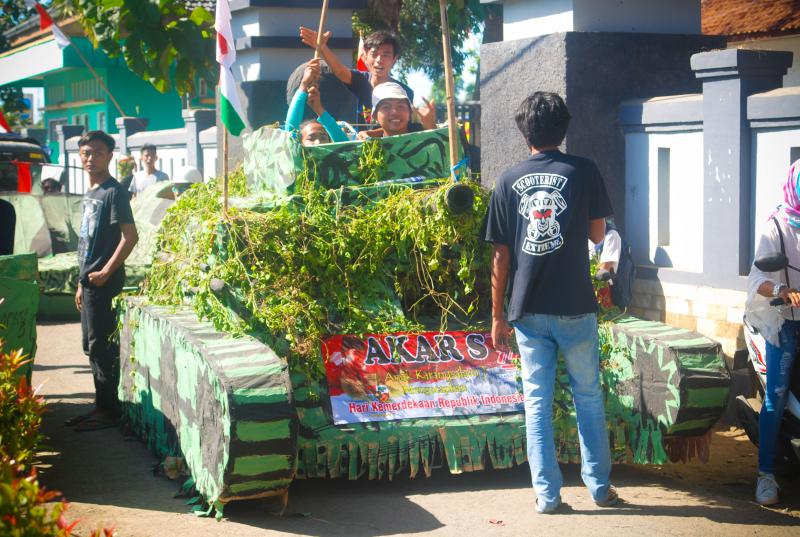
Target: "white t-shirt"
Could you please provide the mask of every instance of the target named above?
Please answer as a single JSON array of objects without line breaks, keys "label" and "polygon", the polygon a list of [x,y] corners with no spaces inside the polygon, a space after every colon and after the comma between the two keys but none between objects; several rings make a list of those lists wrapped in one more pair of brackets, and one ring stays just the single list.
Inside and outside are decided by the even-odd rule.
[{"label": "white t-shirt", "polygon": [[[618,232],[612,229],[608,229],[605,234],[599,259],[599,263],[611,262],[615,274],[618,269],[621,252],[621,238]],[[588,244],[590,259],[595,253],[595,244],[589,240]]]},{"label": "white t-shirt", "polygon": [[157,182],[165,181],[169,181],[168,175],[161,171],[157,170],[152,174],[148,174],[143,169],[134,173],[129,189],[130,193],[137,194],[145,190]]}]

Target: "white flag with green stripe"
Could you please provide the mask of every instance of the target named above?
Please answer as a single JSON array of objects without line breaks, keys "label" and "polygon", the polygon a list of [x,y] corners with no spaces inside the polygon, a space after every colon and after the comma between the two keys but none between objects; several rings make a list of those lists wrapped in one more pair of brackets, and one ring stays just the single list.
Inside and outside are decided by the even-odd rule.
[{"label": "white flag with green stripe", "polygon": [[246,126],[244,110],[239,95],[235,79],[231,68],[236,58],[236,53],[233,38],[231,23],[231,16],[227,0],[218,0],[216,6],[215,28],[217,32],[216,53],[216,58],[220,66],[220,77],[219,81],[220,93],[220,115],[224,126],[233,136],[238,136]]}]

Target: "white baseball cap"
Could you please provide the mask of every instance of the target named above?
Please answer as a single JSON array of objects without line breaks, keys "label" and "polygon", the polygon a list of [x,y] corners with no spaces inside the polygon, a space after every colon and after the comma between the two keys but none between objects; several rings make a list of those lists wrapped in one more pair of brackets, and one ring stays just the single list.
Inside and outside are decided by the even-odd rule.
[{"label": "white baseball cap", "polygon": [[198,169],[190,166],[182,166],[176,173],[171,182],[173,184],[193,184],[203,182],[202,176]]},{"label": "white baseball cap", "polygon": [[385,82],[378,85],[373,89],[372,96],[372,106],[375,111],[382,100],[389,99],[405,99],[411,107],[411,102],[405,90],[398,83],[392,82]]}]

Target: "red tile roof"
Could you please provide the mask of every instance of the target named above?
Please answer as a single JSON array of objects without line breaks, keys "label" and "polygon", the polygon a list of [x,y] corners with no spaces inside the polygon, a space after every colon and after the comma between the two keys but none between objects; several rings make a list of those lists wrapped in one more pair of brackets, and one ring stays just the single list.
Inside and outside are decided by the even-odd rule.
[{"label": "red tile roof", "polygon": [[721,35],[745,37],[749,35],[763,37],[800,33],[800,0],[702,0],[702,33],[709,35]]}]

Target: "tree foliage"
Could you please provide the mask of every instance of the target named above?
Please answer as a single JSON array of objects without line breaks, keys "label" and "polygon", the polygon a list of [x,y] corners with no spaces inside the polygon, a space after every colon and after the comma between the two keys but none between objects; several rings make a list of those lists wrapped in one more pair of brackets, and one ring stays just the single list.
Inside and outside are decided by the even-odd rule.
[{"label": "tree foliage", "polygon": [[[365,35],[374,30],[387,29],[396,33],[400,39],[402,50],[400,69],[404,72],[418,69],[423,71],[434,80],[442,78],[444,72],[442,38],[439,4],[438,0],[370,0],[367,9],[356,12],[353,18],[354,30]],[[462,46],[471,33],[478,32],[490,8],[476,0],[449,0],[447,10],[450,34],[453,69],[456,74],[460,73],[469,54]]]},{"label": "tree foliage", "polygon": [[0,52],[10,49],[10,44],[5,35],[6,31],[14,27],[28,18],[33,11],[28,9],[22,0],[2,0],[0,3],[2,11],[0,15]]},{"label": "tree foliage", "polygon": [[[12,47],[5,35],[5,32],[24,21],[35,12],[27,8],[22,0],[4,0],[0,3],[2,6],[2,13],[0,16],[0,53]],[[6,119],[12,127],[18,126],[22,124],[20,117],[22,113],[26,108],[23,98],[22,89],[17,87],[7,87],[0,88],[0,102],[2,102],[2,111]]]},{"label": "tree foliage", "polygon": [[[185,2],[178,0],[52,0],[52,5],[78,17],[89,39],[111,57],[122,57],[130,69],[163,93],[175,87],[180,93],[193,93],[194,79],[198,75],[214,81],[214,42],[213,15],[200,6],[188,12]],[[369,0],[368,7],[355,13],[353,19],[353,31],[365,34],[378,29],[389,29],[398,34],[403,50],[399,69],[401,73],[421,69],[435,81],[443,77],[442,40],[438,0]],[[480,31],[482,23],[495,7],[481,4],[479,0],[448,0],[448,13],[454,72],[458,76],[470,51],[463,50],[463,44],[471,33]],[[25,9],[22,0],[3,0],[10,10]]]},{"label": "tree foliage", "polygon": [[204,8],[198,7],[188,12],[184,2],[177,0],[160,0],[156,2],[145,0],[53,0],[68,12],[77,15],[88,38],[111,57],[122,57],[131,71],[149,82],[160,92],[165,92],[175,87],[181,94],[194,93],[194,80],[197,75],[213,81],[212,69],[214,62],[213,16]]}]

